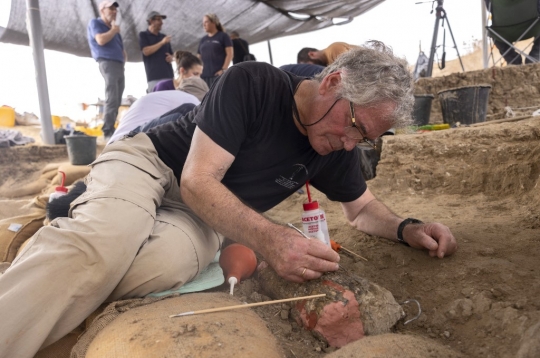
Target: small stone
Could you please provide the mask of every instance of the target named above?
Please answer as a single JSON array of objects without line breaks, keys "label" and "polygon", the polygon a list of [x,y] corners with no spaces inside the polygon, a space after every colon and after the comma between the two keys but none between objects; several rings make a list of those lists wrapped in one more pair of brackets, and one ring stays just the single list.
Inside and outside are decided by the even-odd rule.
[{"label": "small stone", "polygon": [[513,307],[517,309],[523,309],[527,303],[527,299],[521,299],[514,303]]},{"label": "small stone", "polygon": [[187,328],[186,326],[188,332],[192,332],[193,331],[196,329],[195,325],[191,324],[189,324],[188,326],[187,324]]},{"label": "small stone", "polygon": [[317,352],[321,352],[321,348],[320,347],[316,347],[314,350]]},{"label": "small stone", "polygon": [[332,347],[328,346],[329,347],[324,347],[323,350],[325,353],[331,353],[337,350],[337,348],[336,347]]},{"label": "small stone", "polygon": [[444,331],[443,334],[445,338],[450,338],[450,332],[448,331]]},{"label": "small stone", "polygon": [[249,299],[253,302],[262,302],[262,298],[260,294],[257,292],[253,292],[249,297]]},{"label": "small stone", "polygon": [[281,309],[280,316],[282,320],[287,320],[289,316],[289,310],[287,309],[283,309],[282,311]]},{"label": "small stone", "polygon": [[481,256],[487,257],[494,256],[495,252],[495,249],[493,248],[487,247],[489,248],[484,248],[478,251],[478,254]]}]

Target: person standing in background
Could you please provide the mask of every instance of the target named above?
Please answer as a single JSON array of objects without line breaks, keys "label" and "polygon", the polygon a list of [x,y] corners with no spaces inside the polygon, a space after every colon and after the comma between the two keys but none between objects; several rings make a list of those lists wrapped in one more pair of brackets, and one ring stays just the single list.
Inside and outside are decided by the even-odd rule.
[{"label": "person standing in background", "polygon": [[198,55],[203,62],[203,71],[201,78],[211,87],[214,82],[222,75],[229,66],[233,56],[233,46],[230,38],[225,32],[216,14],[206,14],[203,18],[203,27],[207,35],[201,39],[198,50]]},{"label": "person standing in background", "polygon": [[147,16],[148,30],[139,33],[139,42],[143,55],[143,60],[148,84],[147,93],[152,92],[155,85],[160,81],[174,78],[174,73],[171,63],[173,60],[173,52],[170,44],[171,36],[160,33],[164,20],[166,16],[152,10]]},{"label": "person standing in background", "polygon": [[232,41],[234,54],[233,59],[233,64],[235,64],[243,62],[246,56],[249,55],[249,46],[248,42],[240,37],[237,31],[233,31],[229,34]]},{"label": "person standing in background", "polygon": [[117,8],[120,6],[117,2],[107,1],[103,1],[99,4],[100,18],[92,19],[89,23],[87,29],[87,36],[92,56],[99,64],[100,71],[105,81],[105,92],[104,123],[102,129],[104,137],[104,141],[107,142],[113,134],[115,130],[115,124],[125,85],[124,66],[127,56],[124,48],[119,26],[116,23]]},{"label": "person standing in background", "polygon": [[297,58],[297,64],[306,63],[320,65],[325,67],[331,65],[337,58],[341,54],[350,50],[359,48],[358,46],[349,44],[342,42],[336,42],[331,44],[326,48],[322,50],[318,50],[311,48],[304,48],[299,51]]}]

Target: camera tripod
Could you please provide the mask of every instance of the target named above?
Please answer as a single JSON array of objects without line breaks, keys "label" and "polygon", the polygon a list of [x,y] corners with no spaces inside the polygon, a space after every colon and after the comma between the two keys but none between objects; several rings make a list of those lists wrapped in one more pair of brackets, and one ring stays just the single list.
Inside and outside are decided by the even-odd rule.
[{"label": "camera tripod", "polygon": [[[436,14],[436,18],[433,35],[426,77],[431,77],[433,69],[434,58],[436,50],[436,46],[438,37],[438,31],[439,25],[442,19],[441,27],[445,27],[444,26],[445,19],[451,36],[451,37],[459,59],[462,70],[465,71],[453,34],[449,21],[447,17],[446,12],[443,7],[444,0],[433,0],[437,1]],[[445,60],[445,52],[443,52],[442,59],[443,65]],[[445,39],[443,39],[443,46],[444,48]]]}]

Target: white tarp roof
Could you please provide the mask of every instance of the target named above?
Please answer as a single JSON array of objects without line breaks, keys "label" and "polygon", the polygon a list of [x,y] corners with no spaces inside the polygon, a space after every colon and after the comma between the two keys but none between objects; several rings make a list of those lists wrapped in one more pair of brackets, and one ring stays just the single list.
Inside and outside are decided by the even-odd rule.
[{"label": "white tarp roof", "polygon": [[[312,31],[333,25],[333,19],[337,22],[360,15],[385,0],[119,0],[121,34],[123,38],[129,61],[134,62],[142,60],[137,34],[147,28],[146,17],[149,12],[154,10],[167,15],[162,32],[172,36],[171,44],[174,50],[182,49],[195,52],[200,40],[205,34],[202,28],[202,16],[207,13],[216,13],[227,32],[235,30],[250,43],[255,43],[284,36]],[[98,5],[101,0],[40,0],[40,6],[44,45],[46,49],[56,50],[90,58],[90,52],[87,41],[86,28],[91,19],[99,16]],[[0,27],[0,42],[24,45],[28,45],[29,41],[26,26],[26,0],[1,0],[11,2],[10,18],[6,28]],[[300,17],[295,14],[308,15]]]}]

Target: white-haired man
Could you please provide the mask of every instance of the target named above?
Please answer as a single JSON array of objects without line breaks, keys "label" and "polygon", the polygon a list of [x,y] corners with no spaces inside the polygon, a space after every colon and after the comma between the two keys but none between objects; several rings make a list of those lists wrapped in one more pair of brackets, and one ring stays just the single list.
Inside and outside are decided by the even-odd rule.
[{"label": "white-haired man", "polygon": [[294,193],[308,180],[331,200],[340,201],[349,223],[359,230],[428,251],[430,255],[442,258],[457,250],[456,241],[448,227],[438,223],[422,223],[417,220],[400,218],[372,195],[362,177],[356,143],[374,139],[393,126],[406,123],[412,108],[412,78],[405,61],[397,58],[380,42],[346,52],[313,79],[300,78],[264,63],[247,62],[231,67],[214,85],[198,107],[180,119],[110,144],[94,163],[87,179],[88,190],[71,204],[70,218],[58,218],[39,231],[0,279],[0,330],[3,336],[0,349],[12,355],[31,356],[41,346],[54,342],[78,325],[104,301],[135,297],[180,287],[211,262],[224,236],[254,249],[284,278],[296,282],[320,278],[325,272],[338,270],[339,254],[317,240],[307,240],[293,229],[269,221],[261,214]]}]

